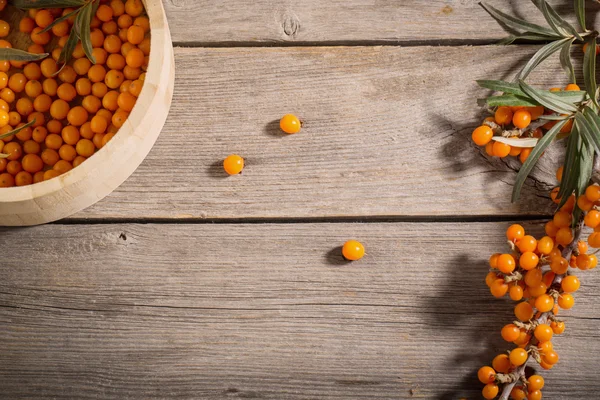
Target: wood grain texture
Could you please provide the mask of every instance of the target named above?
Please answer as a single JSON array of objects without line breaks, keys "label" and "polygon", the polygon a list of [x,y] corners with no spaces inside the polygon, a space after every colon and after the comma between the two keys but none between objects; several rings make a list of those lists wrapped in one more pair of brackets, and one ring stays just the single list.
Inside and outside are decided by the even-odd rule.
[{"label": "wood grain texture", "polygon": [[[475,100],[488,94],[473,82],[478,78],[508,78],[520,63],[537,49],[531,46],[485,47],[336,47],[201,49],[175,48],[176,78],[173,104],[165,127],[153,150],[131,178],[109,197],[74,217],[79,218],[229,218],[374,216],[547,214],[551,209],[550,202],[541,201],[557,183],[554,176],[560,144],[547,153],[524,189],[520,204],[510,204],[510,192],[520,162],[488,158],[470,139],[471,133],[485,115]],[[547,62],[531,78],[531,83],[547,87],[565,83],[565,76],[556,59]],[[285,136],[278,128],[278,118],[289,112],[296,113],[306,122],[301,133]],[[243,175],[227,177],[221,168],[222,159],[235,152],[247,159]]]},{"label": "wood grain texture", "polygon": [[[152,398],[369,399],[416,398],[437,399],[478,398],[477,368],[508,347],[499,336],[499,329],[512,318],[510,301],[492,299],[483,281],[489,253],[504,250],[504,231],[508,223],[414,223],[370,224],[128,225],[53,225],[0,231],[0,247],[6,250],[0,270],[0,392],[4,398],[148,399]],[[568,328],[564,336],[554,340],[562,362],[547,373],[544,397],[552,399],[592,399],[600,388],[596,375],[597,355],[600,350],[597,298],[600,276],[592,271],[580,274],[583,283],[574,309],[563,313]],[[363,241],[368,253],[363,260],[349,264],[341,261],[338,246],[351,237]],[[539,235],[541,224],[530,230]]]},{"label": "wood grain texture", "polygon": [[[224,2],[189,0],[165,0],[164,4],[175,43],[212,46],[217,45],[281,45],[330,43],[335,44],[353,43],[404,44],[446,44],[490,42],[506,36],[505,32],[482,8],[476,0],[451,0],[439,1],[417,0],[404,1],[386,0],[332,0],[328,1],[312,0],[256,0],[251,3],[241,0],[231,0]],[[487,2],[506,12],[511,13],[541,24],[545,22],[541,14],[531,2],[519,0],[488,0]],[[553,5],[574,24],[571,2],[551,0]],[[600,7],[593,2],[588,2],[590,23],[593,27],[593,16]]]}]

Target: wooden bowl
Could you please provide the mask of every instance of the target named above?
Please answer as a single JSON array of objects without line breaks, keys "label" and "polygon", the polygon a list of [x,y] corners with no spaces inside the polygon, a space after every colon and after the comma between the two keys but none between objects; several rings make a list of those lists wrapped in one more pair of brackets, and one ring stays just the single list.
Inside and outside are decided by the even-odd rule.
[{"label": "wooden bowl", "polygon": [[161,0],[144,0],[151,27],[151,46],[148,69],[142,91],[135,106],[126,122],[110,142],[82,164],[68,172],[50,180],[22,187],[0,188],[0,226],[26,226],[51,222],[71,215],[97,202],[109,194],[128,178],[142,162],[156,141],[165,122],[171,102],[174,82],[174,63],[172,43],[166,17]]}]

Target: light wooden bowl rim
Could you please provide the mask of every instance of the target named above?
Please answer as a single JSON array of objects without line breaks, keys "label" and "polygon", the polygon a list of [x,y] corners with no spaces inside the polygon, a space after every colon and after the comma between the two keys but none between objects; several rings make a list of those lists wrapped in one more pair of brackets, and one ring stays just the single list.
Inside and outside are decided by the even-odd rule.
[{"label": "light wooden bowl rim", "polygon": [[[2,208],[20,203],[25,203],[75,187],[90,178],[92,172],[108,166],[106,163],[112,163],[111,168],[116,170],[115,164],[126,164],[129,159],[110,157],[116,153],[123,157],[129,155],[134,159],[138,158],[140,152],[145,152],[130,173],[134,171],[145,157],[156,140],[164,123],[172,95],[173,78],[173,53],[171,40],[165,13],[161,0],[143,0],[150,21],[151,33],[151,48],[148,67],[144,84],[136,105],[123,125],[111,141],[82,164],[66,173],[50,180],[22,187],[0,188],[0,225],[7,225],[3,219]],[[44,221],[23,222],[18,224],[8,223],[8,225],[30,225],[63,218],[95,203],[118,187],[130,174],[121,179],[116,177],[116,181],[94,183],[98,185],[105,185],[98,197],[91,201],[84,201],[64,214]],[[159,132],[141,132],[135,128],[141,126],[144,119],[158,119],[151,126]],[[156,101],[156,97],[162,95],[165,91],[168,104]],[[138,146],[142,141],[147,149]],[[127,148],[127,146],[137,146],[137,148]],[[111,186],[110,190],[106,190],[107,186]]]}]

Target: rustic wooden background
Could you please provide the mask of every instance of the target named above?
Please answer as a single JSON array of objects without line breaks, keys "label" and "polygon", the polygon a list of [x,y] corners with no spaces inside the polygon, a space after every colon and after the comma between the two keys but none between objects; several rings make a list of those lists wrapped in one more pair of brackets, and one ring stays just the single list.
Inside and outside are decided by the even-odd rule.
[{"label": "rustic wooden background", "polygon": [[[437,399],[480,398],[475,370],[505,348],[498,331],[512,317],[510,302],[491,298],[483,281],[489,254],[503,249],[504,229],[514,220],[539,233],[552,208],[547,193],[555,185],[556,149],[549,153],[524,189],[522,203],[510,204],[509,197],[518,163],[488,158],[469,141],[471,131],[483,116],[474,99],[485,95],[472,81],[477,78],[508,78],[538,47],[529,45],[501,47],[492,44],[505,34],[475,1],[467,0],[297,0],[215,1],[169,0],[164,3],[170,22],[177,72],[174,100],[169,119],[156,146],[137,172],[111,196],[69,219],[41,227],[0,230],[0,398],[149,399],[153,398],[226,399]],[[564,313],[568,330],[556,343],[562,362],[546,375],[545,399],[588,399],[597,397],[600,312],[594,294],[600,286],[596,271],[585,274],[575,309]],[[369,255],[353,264],[343,263],[338,247],[350,237],[363,241]],[[545,86],[566,83],[556,60],[550,60],[530,80]],[[276,120],[289,111],[306,120],[304,131],[292,137],[279,133]],[[219,161],[234,151],[248,159],[242,176],[224,178]],[[489,0],[500,8],[540,20],[529,1]],[[568,14],[570,1],[551,2]]]}]

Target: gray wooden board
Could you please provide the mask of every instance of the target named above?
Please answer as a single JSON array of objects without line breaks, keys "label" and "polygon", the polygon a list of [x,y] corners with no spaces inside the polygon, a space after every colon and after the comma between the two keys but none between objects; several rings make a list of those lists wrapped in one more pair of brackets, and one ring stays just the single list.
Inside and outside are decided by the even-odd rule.
[{"label": "gray wooden board", "polygon": [[[336,224],[266,224],[56,225],[0,231],[0,248],[5,249],[0,274],[0,392],[2,398],[103,398],[136,399],[162,398],[355,399],[421,398],[434,399],[477,398],[481,386],[474,377],[478,367],[510,347],[500,339],[499,328],[512,319],[511,302],[492,298],[483,282],[488,254],[504,249],[504,231],[509,223],[396,223]],[[546,374],[545,399],[593,399],[600,386],[596,377],[597,355],[600,350],[597,298],[600,276],[594,271],[579,274],[583,283],[574,308],[564,314],[568,330],[554,342],[562,362]],[[352,237],[364,242],[368,256],[352,264],[343,263],[337,247]],[[525,227],[538,235],[542,225]]]},{"label": "gray wooden board", "polygon": [[[325,0],[257,0],[250,2],[242,0],[230,0],[225,2],[189,0],[169,0],[164,3],[173,40],[177,43],[193,45],[278,45],[339,43],[436,44],[450,44],[491,42],[507,36],[505,32],[484,10],[475,0],[451,0],[439,1],[417,0]],[[506,12],[546,26],[543,16],[530,1],[514,0],[489,0],[488,3]],[[571,2],[552,0],[548,2],[556,7],[559,12],[576,25]],[[593,2],[588,1],[590,27],[594,22],[594,14],[600,7]]]},{"label": "gray wooden board", "polygon": [[[520,161],[492,159],[470,141],[471,132],[486,115],[475,100],[489,94],[475,85],[475,78],[509,78],[523,60],[535,52],[536,46],[457,47],[351,47],[176,49],[176,80],[174,100],[166,126],[152,152],[134,174],[110,196],[74,218],[266,218],[384,216],[526,215],[550,213],[550,203],[541,201],[557,183],[554,176],[562,142],[545,154],[533,176],[525,185],[522,200],[517,204],[510,203],[510,194]],[[556,59],[549,59],[531,78],[531,83],[543,87],[565,84],[566,78]],[[290,112],[298,115],[306,122],[301,133],[285,135],[278,129],[278,118]],[[242,175],[227,178],[220,163],[233,152],[245,157],[247,166]]]}]

